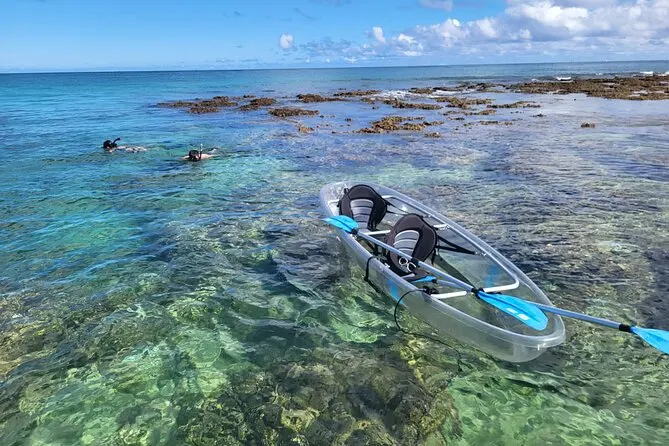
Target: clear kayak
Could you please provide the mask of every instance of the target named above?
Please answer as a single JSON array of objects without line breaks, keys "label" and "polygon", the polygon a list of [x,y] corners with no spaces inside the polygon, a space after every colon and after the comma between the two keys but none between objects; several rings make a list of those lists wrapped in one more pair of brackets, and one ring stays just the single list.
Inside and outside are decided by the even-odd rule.
[{"label": "clear kayak", "polygon": [[[446,284],[431,287],[428,294],[422,284],[413,284],[393,262],[389,254],[377,249],[370,243],[339,229],[339,238],[356,261],[365,271],[367,280],[379,290],[403,306],[415,316],[423,320],[446,337],[451,337],[500,359],[513,362],[526,362],[536,358],[549,348],[561,344],[565,339],[565,330],[561,317],[548,313],[548,323],[545,329],[537,331],[477,299],[470,293]],[[398,221],[409,214],[416,214],[434,230],[442,244],[424,261],[430,266],[467,283],[491,293],[500,292],[545,305],[552,305],[543,292],[519,269],[494,249],[459,225],[437,212],[408,197],[389,188],[370,183],[339,182],[322,187],[319,199],[327,217],[341,215],[341,199],[346,195],[348,202],[345,213],[358,212],[354,217],[362,223],[360,230],[384,243],[391,238],[395,248],[407,243],[396,232]],[[348,192],[358,184],[372,189],[383,203],[383,209],[372,209],[370,200],[360,199],[351,201]],[[371,219],[375,221],[369,228],[365,226]]]}]

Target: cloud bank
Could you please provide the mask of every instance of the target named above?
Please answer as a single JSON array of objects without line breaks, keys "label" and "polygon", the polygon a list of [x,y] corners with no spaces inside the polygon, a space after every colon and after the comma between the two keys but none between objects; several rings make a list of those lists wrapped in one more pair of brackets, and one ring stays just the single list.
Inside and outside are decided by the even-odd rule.
[{"label": "cloud bank", "polygon": [[[618,55],[655,55],[659,58],[666,58],[669,47],[669,0],[507,0],[507,8],[498,15],[470,21],[460,21],[455,15],[437,23],[417,25],[392,35],[385,34],[382,26],[374,26],[368,31],[369,41],[365,43],[340,41],[329,39],[308,43],[299,48],[313,58],[324,57],[348,61],[381,58],[426,57],[442,58],[463,55],[510,57],[514,55],[536,56],[578,54],[595,56],[608,53],[613,59]],[[453,2],[436,0],[419,0],[422,7],[449,10]]]}]

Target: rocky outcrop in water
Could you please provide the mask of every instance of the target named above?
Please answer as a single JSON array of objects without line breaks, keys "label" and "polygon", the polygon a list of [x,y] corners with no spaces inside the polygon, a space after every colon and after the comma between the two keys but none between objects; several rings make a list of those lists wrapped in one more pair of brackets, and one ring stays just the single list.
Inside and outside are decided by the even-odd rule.
[{"label": "rocky outcrop in water", "polygon": [[382,133],[396,131],[421,131],[430,126],[434,126],[443,124],[443,121],[431,121],[433,122],[424,121],[422,117],[411,117],[391,116],[387,116],[378,121],[373,121],[371,127],[359,129],[356,133]]},{"label": "rocky outcrop in water", "polygon": [[257,99],[252,99],[249,103],[242,106],[238,109],[243,111],[256,110],[262,107],[274,105],[277,101],[273,98],[255,98]]},{"label": "rocky outcrop in water", "polygon": [[227,96],[216,96],[210,99],[197,99],[190,101],[182,101],[182,100],[170,102],[158,103],[157,106],[167,108],[188,108],[189,113],[199,114],[219,112],[222,107],[233,107],[239,105]]},{"label": "rocky outcrop in water", "polygon": [[345,99],[337,97],[326,97],[316,94],[298,94],[297,96],[298,100],[304,103],[313,103],[324,102],[341,101]]},{"label": "rocky outcrop in water", "polygon": [[379,90],[353,90],[351,91],[344,91],[335,93],[333,96],[338,97],[357,97],[368,96],[378,94],[382,92]]},{"label": "rocky outcrop in water", "polygon": [[477,98],[471,99],[461,98],[454,96],[443,96],[435,98],[435,101],[443,103],[448,103],[447,107],[456,107],[462,109],[467,109],[471,107],[471,106],[491,104],[493,101],[492,99],[482,98]]},{"label": "rocky outcrop in water", "polygon": [[284,118],[288,117],[301,116],[314,116],[320,113],[316,110],[309,110],[292,107],[284,107],[280,108],[270,109],[268,113],[274,116]]},{"label": "rocky outcrop in water", "polygon": [[413,103],[404,101],[397,99],[393,98],[391,99],[387,99],[382,101],[384,104],[392,106],[393,108],[406,109],[411,109],[434,110],[440,109],[443,107],[437,104],[421,103]]},{"label": "rocky outcrop in water", "polygon": [[656,100],[669,99],[669,77],[663,76],[644,76],[640,77],[625,77],[586,79],[575,79],[568,82],[557,81],[541,82],[529,82],[511,85],[509,89],[522,93],[541,94],[551,93],[556,94],[582,93],[589,96],[613,99],[642,100]]},{"label": "rocky outcrop in water", "polygon": [[523,108],[540,108],[541,106],[535,102],[529,101],[517,101],[517,102],[506,104],[492,104],[487,106],[488,108],[493,109],[500,109]]}]

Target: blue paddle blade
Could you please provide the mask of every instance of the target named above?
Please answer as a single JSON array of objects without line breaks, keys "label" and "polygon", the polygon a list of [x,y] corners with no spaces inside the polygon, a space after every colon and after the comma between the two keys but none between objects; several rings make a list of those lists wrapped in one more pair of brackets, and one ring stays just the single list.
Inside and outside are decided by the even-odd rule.
[{"label": "blue paddle blade", "polygon": [[538,331],[544,330],[547,326],[548,320],[545,314],[537,307],[531,303],[512,296],[500,294],[490,294],[482,291],[478,291],[477,296],[489,304],[497,308],[503,312],[517,319],[526,325]]},{"label": "blue paddle blade", "polygon": [[669,355],[669,332],[663,330],[653,329],[649,329],[638,327],[632,327],[631,331],[642,339],[650,345],[664,353]]},{"label": "blue paddle blade", "polygon": [[345,231],[345,232],[350,233],[357,229],[358,229],[358,225],[355,220],[347,216],[339,215],[341,216],[334,216],[323,220],[334,226]]},{"label": "blue paddle blade", "polygon": [[428,282],[433,283],[437,280],[436,277],[432,276],[425,276],[425,277],[412,281],[410,281],[412,284]]}]

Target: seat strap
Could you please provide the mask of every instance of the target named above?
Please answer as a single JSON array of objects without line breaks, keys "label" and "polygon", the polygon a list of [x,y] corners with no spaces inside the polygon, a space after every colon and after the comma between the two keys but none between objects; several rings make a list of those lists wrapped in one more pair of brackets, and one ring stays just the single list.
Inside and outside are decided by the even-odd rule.
[{"label": "seat strap", "polygon": [[468,254],[473,255],[478,254],[475,252],[460,246],[452,242],[441,236],[437,232],[437,236],[440,241],[444,242],[444,243],[449,246],[437,245],[436,248],[439,249],[447,250],[455,252]]}]

